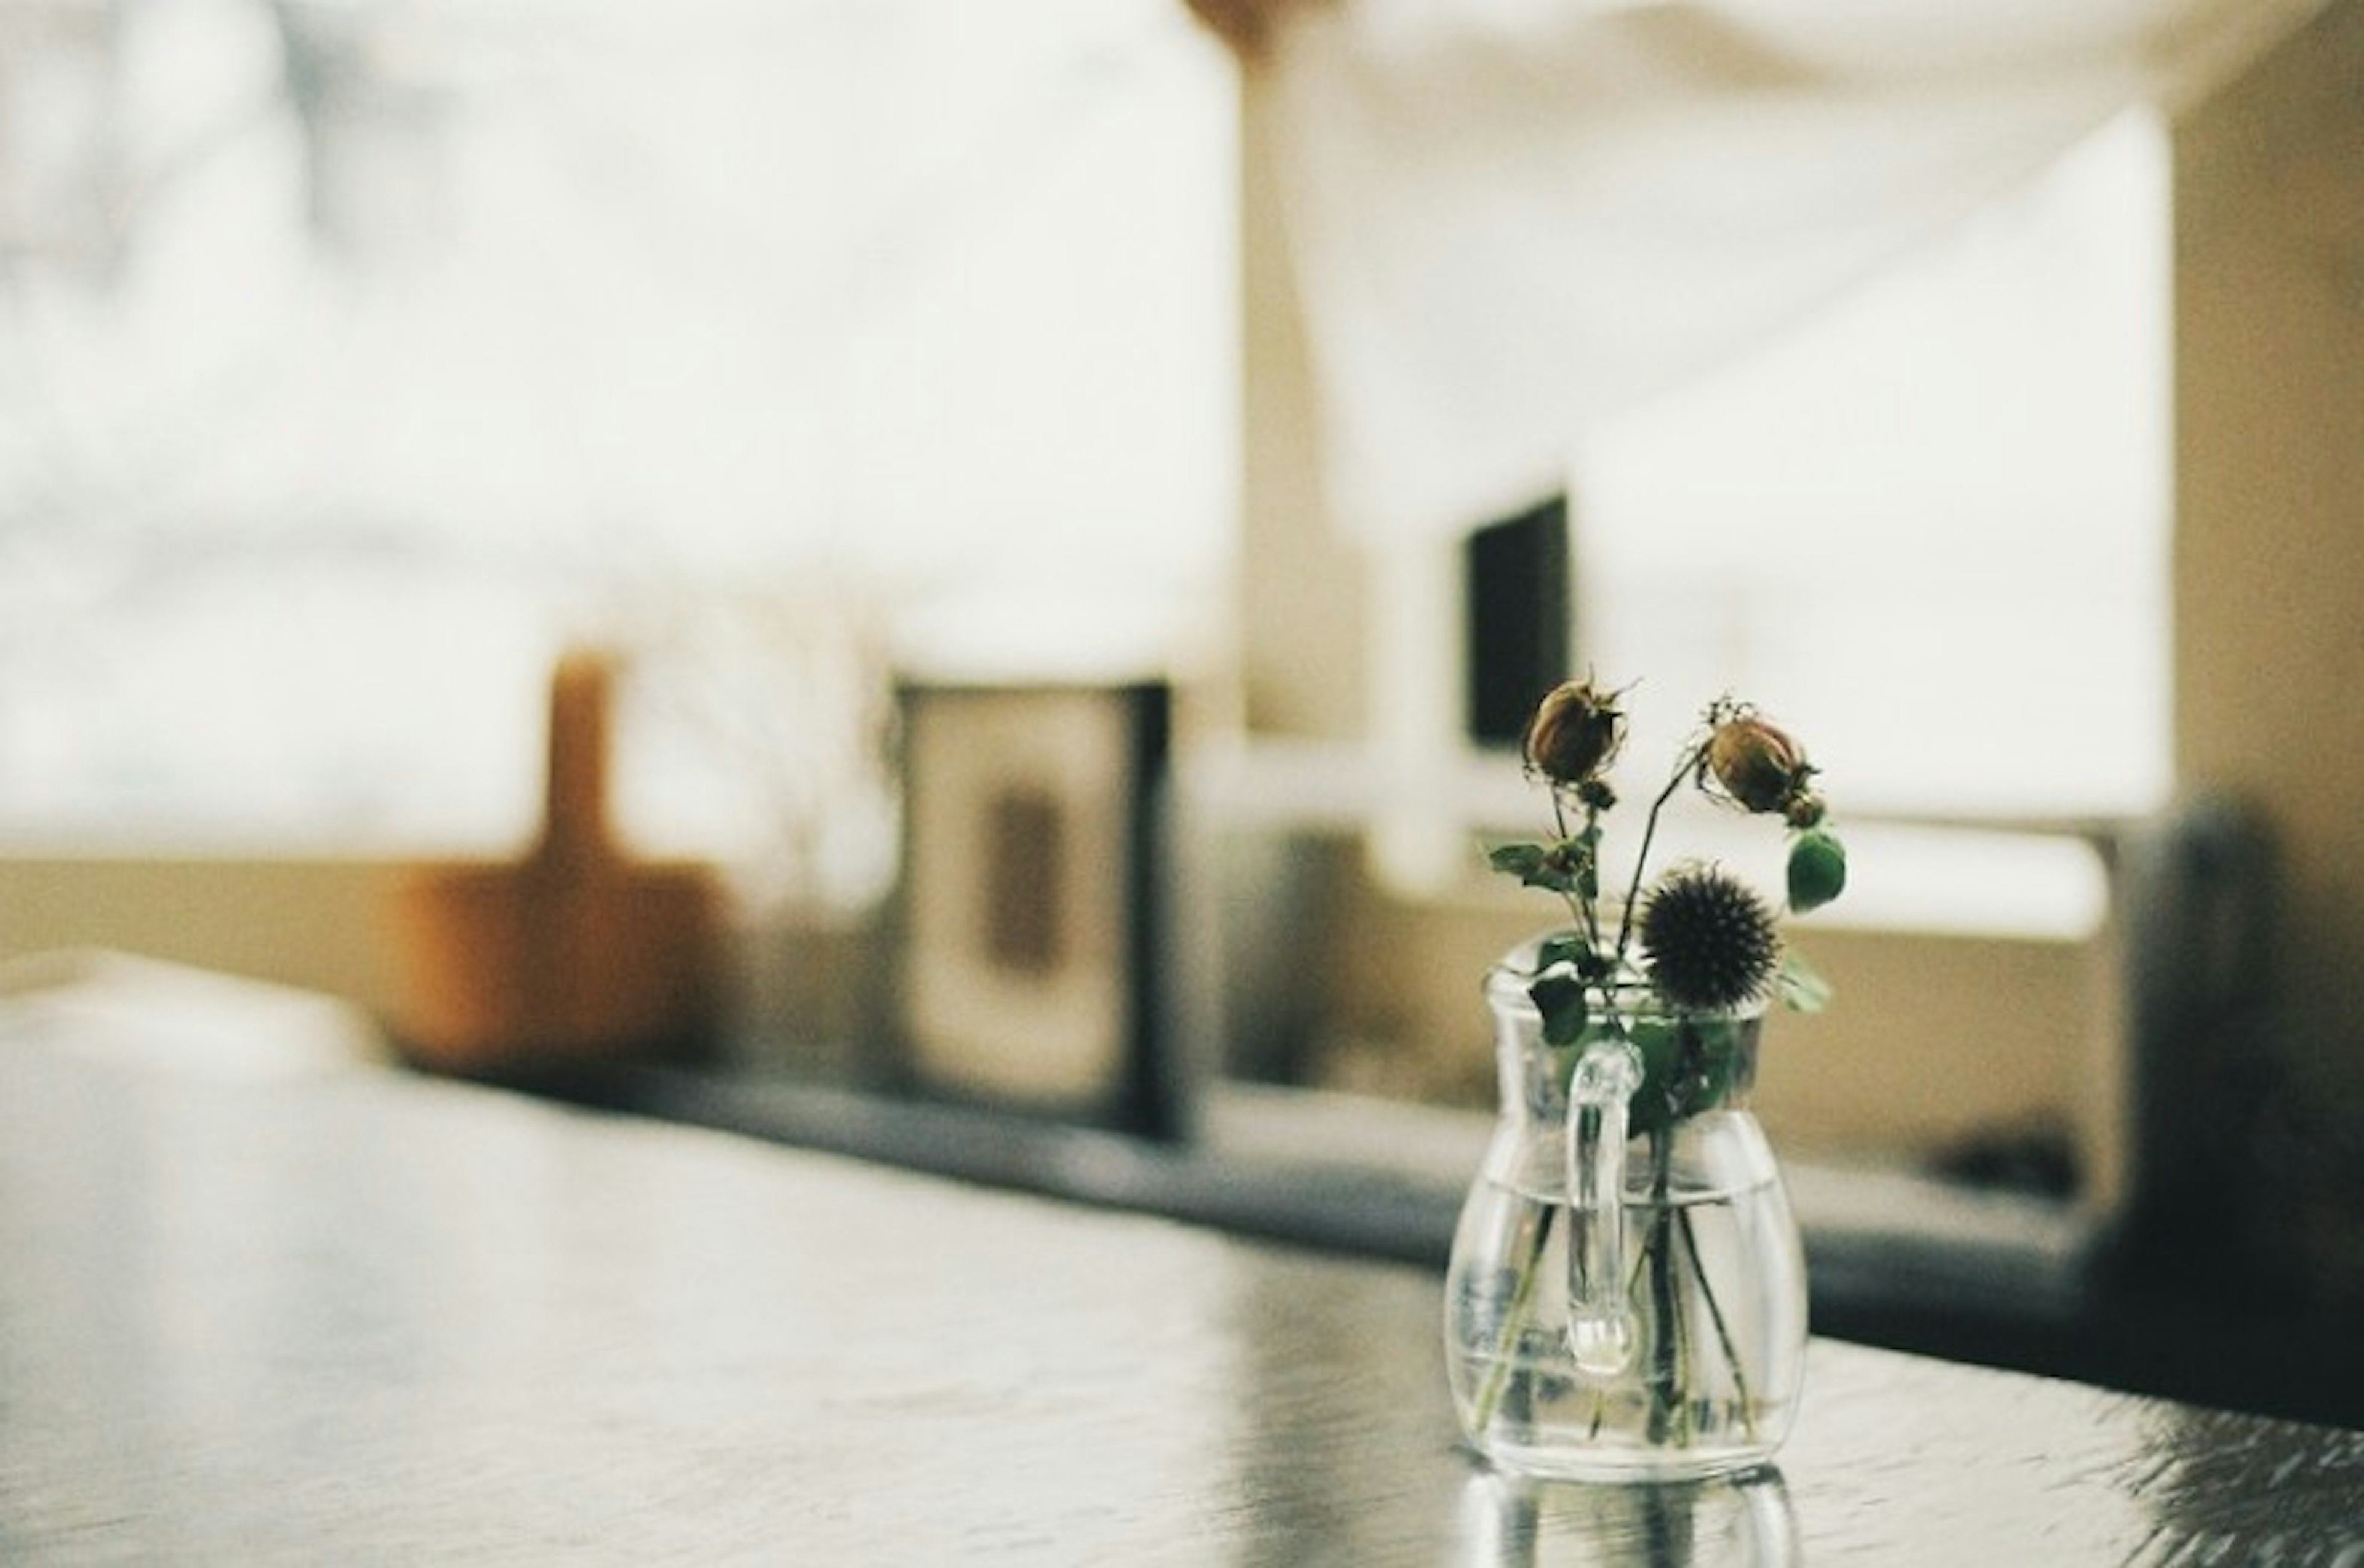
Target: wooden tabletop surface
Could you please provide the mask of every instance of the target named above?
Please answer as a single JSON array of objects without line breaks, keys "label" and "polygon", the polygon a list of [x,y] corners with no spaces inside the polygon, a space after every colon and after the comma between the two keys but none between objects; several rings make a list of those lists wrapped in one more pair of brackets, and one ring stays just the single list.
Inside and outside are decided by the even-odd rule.
[{"label": "wooden tabletop surface", "polygon": [[1775,1468],[1740,1481],[1682,1488],[1522,1485],[1490,1472],[1460,1447],[1441,1371],[1436,1274],[1033,1196],[366,1065],[262,1058],[229,1068],[0,1003],[0,1562],[14,1563],[645,1562],[2364,1564],[2364,1434],[2231,1415],[1822,1340],[1812,1346],[1805,1407]]}]

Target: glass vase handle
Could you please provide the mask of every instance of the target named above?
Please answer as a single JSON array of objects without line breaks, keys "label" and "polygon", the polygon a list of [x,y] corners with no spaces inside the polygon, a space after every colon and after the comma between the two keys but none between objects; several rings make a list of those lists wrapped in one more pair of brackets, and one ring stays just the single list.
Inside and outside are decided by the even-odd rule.
[{"label": "glass vase handle", "polygon": [[1645,1073],[1635,1047],[1621,1037],[1595,1042],[1578,1060],[1569,1084],[1566,1151],[1569,1229],[1567,1343],[1579,1371],[1603,1378],[1617,1376],[1633,1365],[1637,1341],[1635,1317],[1627,1289],[1626,1238],[1622,1209],[1630,1101]]}]

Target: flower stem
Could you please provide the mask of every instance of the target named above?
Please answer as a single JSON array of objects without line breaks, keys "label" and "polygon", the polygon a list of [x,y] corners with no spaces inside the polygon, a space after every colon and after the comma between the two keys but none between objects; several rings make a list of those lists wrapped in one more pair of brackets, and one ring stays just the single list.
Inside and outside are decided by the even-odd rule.
[{"label": "flower stem", "polygon": [[1573,841],[1582,843],[1585,854],[1584,870],[1576,888],[1562,888],[1561,895],[1581,931],[1589,950],[1597,954],[1601,948],[1597,894],[1600,808],[1589,801],[1583,805],[1583,832],[1578,836],[1569,831],[1567,798],[1556,787],[1550,793],[1556,835],[1562,846]]},{"label": "flower stem", "polygon": [[1671,1206],[1670,1202],[1672,1129],[1660,1129],[1649,1134],[1652,1177],[1651,1236],[1646,1244],[1653,1326],[1648,1435],[1653,1443],[1688,1443],[1687,1405],[1682,1396],[1686,1384],[1687,1338],[1675,1284]]},{"label": "flower stem", "polygon": [[1628,950],[1632,926],[1647,867],[1649,855],[1661,814],[1686,776],[1695,773],[1704,756],[1707,741],[1702,739],[1684,751],[1667,781],[1653,801],[1645,821],[1629,889],[1621,916],[1615,952],[1621,962]]},{"label": "flower stem", "polygon": [[1543,1206],[1522,1265],[1495,1349],[1494,1363],[1473,1412],[1473,1429],[1484,1432],[1492,1422],[1511,1375],[1515,1348],[1526,1324],[1553,1223],[1559,1211],[1557,1205]]},{"label": "flower stem", "polygon": [[1691,1261],[1693,1272],[1721,1349],[1732,1375],[1744,1432],[1751,1441],[1756,1438],[1753,1398],[1749,1390],[1745,1366],[1708,1274],[1699,1247],[1688,1210],[1678,1216],[1681,1237]]}]

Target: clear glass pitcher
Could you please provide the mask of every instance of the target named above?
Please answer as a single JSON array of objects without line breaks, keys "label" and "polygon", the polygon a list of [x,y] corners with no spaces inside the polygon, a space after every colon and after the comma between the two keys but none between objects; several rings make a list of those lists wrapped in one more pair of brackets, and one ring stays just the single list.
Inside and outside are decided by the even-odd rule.
[{"label": "clear glass pitcher", "polygon": [[1747,1107],[1763,1008],[1723,1014],[1675,1014],[1640,984],[1626,988],[1567,1046],[1548,1043],[1528,992],[1538,945],[1530,941],[1489,972],[1485,991],[1496,1030],[1501,1106],[1496,1132],[1459,1218],[1445,1287],[1447,1373],[1465,1430],[1480,1451],[1513,1471],[1586,1479],[1680,1479],[1739,1471],[1767,1460],[1787,1434],[1800,1393],[1807,1337],[1806,1276],[1799,1236],[1769,1145]]}]

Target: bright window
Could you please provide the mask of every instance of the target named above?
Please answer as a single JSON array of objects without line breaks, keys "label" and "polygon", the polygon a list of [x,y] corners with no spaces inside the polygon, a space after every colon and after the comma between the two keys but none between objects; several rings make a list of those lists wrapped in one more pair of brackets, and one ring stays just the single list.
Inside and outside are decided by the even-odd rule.
[{"label": "bright window", "polygon": [[1580,452],[1575,473],[1579,647],[1603,675],[1646,671],[1652,692],[1758,694],[1811,741],[1855,811],[2055,816],[2141,811],[2163,801],[2169,780],[2168,206],[2165,134],[2149,117],[2128,117],[1920,259],[1870,282],[1772,344],[1600,431]]},{"label": "bright window", "polygon": [[472,0],[466,5],[184,0],[166,6],[15,6],[0,62],[0,831],[16,840],[491,844],[521,832],[534,805],[540,679],[558,639],[586,628],[641,640],[672,660],[640,799],[657,836],[798,835],[861,772],[863,684],[907,609],[1023,582],[1034,589],[1030,624],[1119,602],[1131,621],[1188,615],[1221,584],[1232,531],[1234,88],[1226,61],[1173,0]]}]

